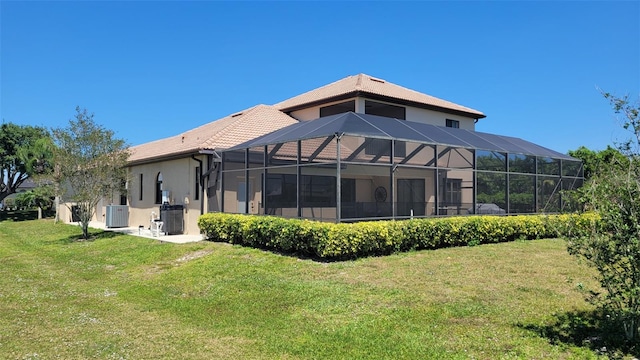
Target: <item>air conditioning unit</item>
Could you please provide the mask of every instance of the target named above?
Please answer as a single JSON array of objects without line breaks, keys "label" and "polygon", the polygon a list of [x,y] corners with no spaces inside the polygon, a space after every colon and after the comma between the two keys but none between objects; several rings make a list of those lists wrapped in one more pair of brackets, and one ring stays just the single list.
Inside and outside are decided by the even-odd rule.
[{"label": "air conditioning unit", "polygon": [[106,205],[106,228],[128,227],[129,210],[127,205]]}]

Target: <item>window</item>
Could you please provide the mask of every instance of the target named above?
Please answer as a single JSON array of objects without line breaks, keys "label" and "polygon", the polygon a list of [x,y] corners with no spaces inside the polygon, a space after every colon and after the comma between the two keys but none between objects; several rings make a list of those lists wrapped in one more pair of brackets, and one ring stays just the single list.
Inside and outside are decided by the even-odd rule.
[{"label": "window", "polygon": [[265,208],[296,208],[297,195],[297,176],[294,174],[270,174],[268,173],[266,177],[265,200],[266,204]]},{"label": "window", "polygon": [[194,200],[199,200],[200,196],[200,176],[201,178],[200,172],[201,174],[200,167],[198,166],[196,167],[195,168],[195,179],[194,196]]},{"label": "window", "polygon": [[441,203],[445,206],[460,206],[462,203],[462,179],[443,179],[442,185],[444,190],[441,193],[443,197]]},{"label": "window", "polygon": [[322,117],[334,115],[349,112],[355,112],[355,100],[349,101],[320,108],[320,117]]},{"label": "window", "polygon": [[368,114],[394,118],[402,120],[406,120],[406,108],[404,107],[365,100],[365,114]]},{"label": "window", "polygon": [[367,142],[365,146],[365,155],[384,156],[390,156],[391,140],[380,139],[368,138],[364,140]]},{"label": "window", "polygon": [[458,120],[456,120],[446,119],[446,127],[454,128],[458,128],[461,126],[459,126],[460,124]]},{"label": "window", "polygon": [[[330,176],[301,175],[300,207],[336,207],[336,177]],[[296,208],[297,188],[296,180],[297,176],[293,174],[267,174],[266,181],[266,207],[271,208]],[[345,200],[351,200],[350,197]],[[355,188],[355,181],[353,185]]]},{"label": "window", "polygon": [[331,176],[319,176],[303,175],[301,179],[301,185],[302,189],[301,194],[301,207],[336,207],[336,178]]},{"label": "window", "polygon": [[[368,141],[365,147],[365,155],[381,156],[391,156],[390,151],[391,147],[390,144],[390,140],[369,138],[364,141]],[[394,157],[406,157],[406,143],[401,141],[395,141]]]},{"label": "window", "polygon": [[158,173],[156,180],[155,193],[155,203],[157,204],[161,204],[162,202],[162,181],[163,183],[162,174]]},{"label": "window", "polygon": [[139,200],[142,201],[143,199],[143,176],[142,172],[139,176]]},{"label": "window", "polygon": [[125,180],[121,180],[120,199],[120,205],[127,205],[127,192],[128,188],[127,183]]}]

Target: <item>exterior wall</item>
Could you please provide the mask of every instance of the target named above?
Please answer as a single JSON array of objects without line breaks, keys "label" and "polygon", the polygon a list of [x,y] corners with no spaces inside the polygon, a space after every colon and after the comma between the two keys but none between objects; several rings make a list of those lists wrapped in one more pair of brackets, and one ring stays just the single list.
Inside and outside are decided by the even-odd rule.
[{"label": "exterior wall", "polygon": [[446,126],[446,119],[457,120],[459,121],[460,128],[473,131],[475,130],[475,119],[460,116],[451,114],[443,113],[425,109],[410,107],[406,107],[406,120],[440,126]]},{"label": "exterior wall", "polygon": [[[152,212],[159,216],[160,204],[156,203],[155,194],[157,174],[161,173],[163,178],[162,189],[170,191],[170,205],[184,205],[184,234],[199,234],[197,220],[200,215],[201,202],[205,201],[204,212],[207,212],[206,195],[201,192],[199,200],[195,200],[195,190],[196,179],[195,168],[201,164],[190,158],[185,158],[154,163],[132,166],[129,169],[128,196],[129,214],[129,226],[135,227],[140,225],[149,228]],[[199,159],[203,161],[201,172],[206,171],[207,156],[200,156]],[[142,174],[142,200],[140,200],[140,174]]]},{"label": "exterior wall", "polygon": [[[64,198],[60,199],[58,207],[58,214],[60,221],[67,223],[73,223],[71,207],[75,205],[76,203],[70,200],[71,196],[69,193],[73,190],[68,186],[66,186],[66,190],[67,194]],[[96,206],[93,217],[92,217],[91,221],[106,222],[106,206],[111,204],[120,205],[120,194],[114,194],[110,197],[102,198]]]},{"label": "exterior wall", "polygon": [[[440,126],[446,126],[446,119],[456,120],[460,122],[460,128],[475,131],[475,119],[436,111],[419,108],[396,104],[392,102],[387,102],[376,100],[371,100],[377,102],[390,104],[404,107],[406,110],[406,120]],[[294,111],[289,115],[301,121],[307,121],[316,119],[320,117],[320,109],[319,108],[352,100],[354,99],[346,99],[340,101],[332,102],[304,109]],[[365,98],[359,97],[355,99],[356,101],[356,112],[364,113],[364,104]]]}]

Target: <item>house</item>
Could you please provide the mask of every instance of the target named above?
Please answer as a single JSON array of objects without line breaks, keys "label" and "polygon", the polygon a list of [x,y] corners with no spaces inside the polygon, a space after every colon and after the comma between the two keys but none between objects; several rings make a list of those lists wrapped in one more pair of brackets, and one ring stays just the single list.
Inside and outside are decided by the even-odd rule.
[{"label": "house", "polygon": [[559,190],[575,188],[582,183],[581,164],[579,160],[520,139],[474,131],[476,122],[486,116],[480,111],[414,91],[365,74],[351,76],[272,105],[258,105],[178,135],[133,147],[130,159],[127,200],[130,226],[148,226],[151,215],[165,209],[177,209],[185,233],[198,233],[197,220],[201,214],[214,211],[273,215],[331,221],[346,221],[487,213],[505,214],[560,211],[567,205]]},{"label": "house", "polygon": [[22,193],[35,189],[38,185],[30,178],[25,179],[18,187],[15,192],[9,195],[3,199],[0,203],[0,210],[11,209],[16,209],[16,203],[15,199]]}]

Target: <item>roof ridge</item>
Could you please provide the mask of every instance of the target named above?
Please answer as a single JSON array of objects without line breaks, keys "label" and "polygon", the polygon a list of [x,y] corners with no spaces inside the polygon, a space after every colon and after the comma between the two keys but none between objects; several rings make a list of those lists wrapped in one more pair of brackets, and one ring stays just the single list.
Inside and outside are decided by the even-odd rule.
[{"label": "roof ridge", "polygon": [[365,74],[361,73],[357,75],[357,79],[356,83],[355,88],[359,90],[362,88],[362,79]]},{"label": "roof ridge", "polygon": [[351,79],[358,76],[359,75],[350,75],[348,76],[316,88],[306,91],[301,94],[299,94],[279,102],[273,105],[279,109],[280,105],[281,104],[290,100],[296,98],[303,96],[312,92],[320,91],[321,90],[335,85],[342,82],[346,82]]}]

